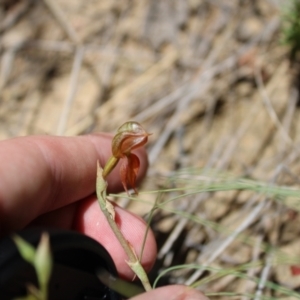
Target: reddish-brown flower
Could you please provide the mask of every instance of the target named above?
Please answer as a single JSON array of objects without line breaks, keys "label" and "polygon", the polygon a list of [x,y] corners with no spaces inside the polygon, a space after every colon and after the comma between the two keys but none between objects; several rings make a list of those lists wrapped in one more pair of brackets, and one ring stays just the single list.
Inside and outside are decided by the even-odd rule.
[{"label": "reddish-brown flower", "polygon": [[140,164],[139,158],[134,154],[131,151],[146,144],[148,140],[149,133],[147,133],[139,123],[131,121],[132,122],[127,122],[120,127],[117,132],[112,141],[112,152],[113,156],[109,159],[104,168],[102,175],[105,180],[108,175],[114,168],[117,164],[120,159],[122,159],[122,163],[120,167],[120,171],[121,181],[125,190],[128,195],[128,186],[134,189],[134,190],[137,195],[136,184],[135,186],[137,175],[139,170]]}]

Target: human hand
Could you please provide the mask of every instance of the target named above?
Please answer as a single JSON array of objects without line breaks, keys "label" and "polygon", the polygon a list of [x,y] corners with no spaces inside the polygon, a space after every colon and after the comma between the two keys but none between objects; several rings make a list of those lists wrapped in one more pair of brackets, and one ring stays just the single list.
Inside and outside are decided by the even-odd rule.
[{"label": "human hand", "polygon": [[[74,229],[94,238],[106,248],[112,257],[121,276],[132,280],[132,272],[126,263],[126,257],[124,252],[107,223],[99,207],[95,197],[96,165],[98,159],[102,168],[111,154],[111,136],[106,134],[97,134],[78,137],[49,137],[42,136],[17,138],[0,142],[0,155],[1,159],[0,174],[0,237],[13,231],[32,225],[50,226],[66,229]],[[119,226],[125,237],[139,254],[146,227],[144,221],[140,218],[117,206],[115,209]],[[160,299],[206,299],[202,294],[183,286],[170,286],[155,290],[133,298],[135,300]],[[148,271],[151,267],[156,257],[156,247],[154,235],[150,232],[147,237],[141,263]],[[109,192],[117,192],[123,189],[119,179],[118,170],[114,170],[108,178]],[[146,172],[147,166],[147,156],[144,149],[135,150],[141,163],[138,181],[142,179]],[[185,298],[192,293],[196,293],[196,298]]]}]

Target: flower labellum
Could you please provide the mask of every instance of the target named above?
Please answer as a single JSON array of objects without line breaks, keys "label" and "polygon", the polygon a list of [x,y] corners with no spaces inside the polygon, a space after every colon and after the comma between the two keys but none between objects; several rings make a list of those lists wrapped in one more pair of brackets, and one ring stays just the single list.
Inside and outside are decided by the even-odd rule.
[{"label": "flower labellum", "polygon": [[102,175],[105,180],[111,171],[112,171],[121,158],[122,162],[120,167],[120,171],[121,181],[125,190],[128,195],[128,185],[130,185],[134,190],[137,195],[137,192],[135,184],[140,165],[139,158],[135,154],[131,153],[131,151],[146,144],[148,140],[149,133],[146,132],[140,124],[136,122],[131,121],[123,124],[118,130],[112,141],[112,157],[108,161],[104,167]]}]

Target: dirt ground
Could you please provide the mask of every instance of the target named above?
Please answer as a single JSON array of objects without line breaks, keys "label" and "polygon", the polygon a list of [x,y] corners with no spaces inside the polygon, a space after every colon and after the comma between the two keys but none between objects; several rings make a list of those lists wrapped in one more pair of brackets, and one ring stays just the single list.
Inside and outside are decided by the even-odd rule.
[{"label": "dirt ground", "polygon": [[[148,176],[140,190],[152,190],[162,187],[159,178],[168,176],[177,170],[189,167],[204,168],[230,174],[236,178],[246,177],[257,181],[299,188],[300,118],[298,89],[293,85],[296,72],[288,58],[288,49],[280,44],[280,4],[285,1],[265,0],[254,1],[190,0],[159,1],[151,0],[122,1],[14,0],[1,0],[0,5],[0,125],[0,139],[36,134],[71,136],[101,131],[114,132],[120,125],[129,120],[139,121],[152,135],[148,145],[150,165]],[[170,205],[180,211],[192,213],[205,221],[196,223],[178,214],[158,213],[154,218],[153,228],[156,232],[159,248],[159,260],[152,274],[153,278],[167,267],[185,263],[195,263],[217,269],[231,269],[230,275],[213,278],[197,286],[213,299],[296,299],[300,286],[300,277],[296,272],[300,256],[300,227],[299,206],[297,201],[287,204],[268,200],[249,192],[233,191],[229,192],[202,193],[187,197]],[[173,272],[160,283],[191,283],[220,273],[211,269],[204,271],[187,270]],[[143,216],[150,208],[141,202],[132,203],[122,199],[119,203]],[[260,264],[240,270],[239,276],[234,273],[235,268],[257,260]],[[267,281],[290,290],[290,294],[264,283]],[[157,195],[144,193],[143,199],[153,203]],[[285,259],[274,259],[274,251],[279,251]],[[241,278],[240,273],[249,278],[258,278],[258,281]],[[296,258],[288,262],[290,256]]]}]

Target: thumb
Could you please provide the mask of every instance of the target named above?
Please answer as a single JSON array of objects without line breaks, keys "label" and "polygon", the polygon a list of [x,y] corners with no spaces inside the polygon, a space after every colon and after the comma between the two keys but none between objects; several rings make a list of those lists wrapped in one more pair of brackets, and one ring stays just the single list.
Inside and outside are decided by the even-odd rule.
[{"label": "thumb", "polygon": [[167,286],[152,290],[152,291],[145,293],[141,294],[130,299],[131,300],[166,300],[164,299],[173,300],[210,300],[200,292],[187,286],[181,285],[170,285],[172,286]]}]

